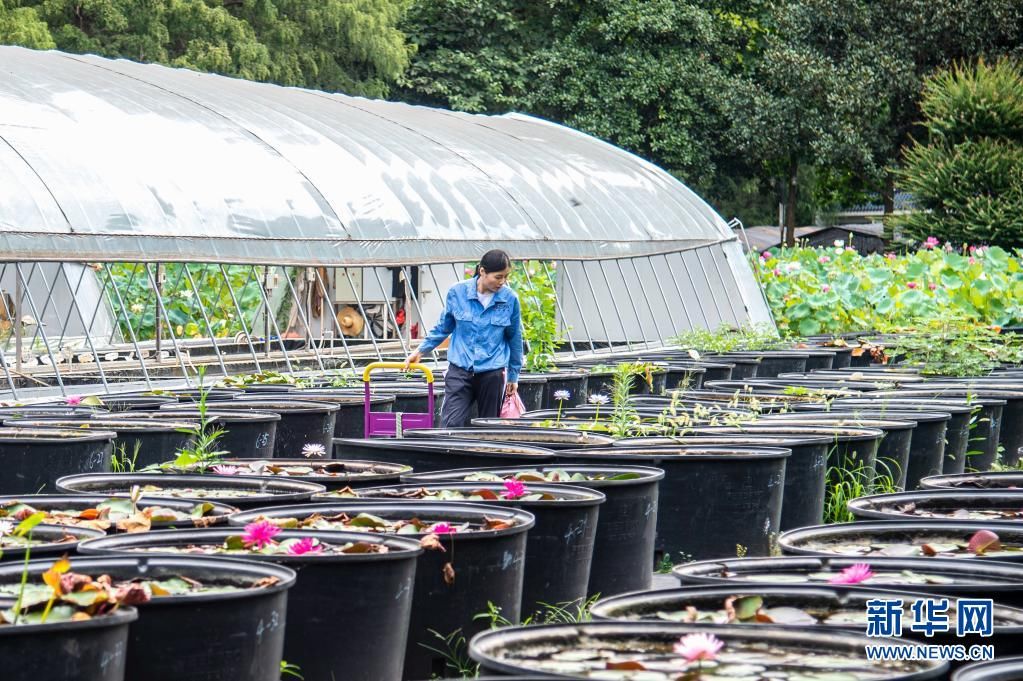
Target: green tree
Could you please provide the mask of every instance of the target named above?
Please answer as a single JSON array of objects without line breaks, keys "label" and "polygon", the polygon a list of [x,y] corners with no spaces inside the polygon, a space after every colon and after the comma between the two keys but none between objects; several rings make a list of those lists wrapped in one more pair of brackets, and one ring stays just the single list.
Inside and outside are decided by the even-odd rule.
[{"label": "green tree", "polygon": [[784,0],[773,4],[761,20],[763,27],[763,49],[751,55],[744,72],[731,82],[733,87],[722,95],[730,126],[728,137],[734,148],[761,162],[763,173],[782,178],[785,184],[785,242],[793,245],[800,193],[800,170],[808,166],[854,168],[865,175],[876,171],[873,150],[886,113],[876,96],[883,80],[888,62],[871,35],[870,15],[861,5],[840,0]]},{"label": "green tree", "polygon": [[1023,244],[1023,68],[1013,60],[1003,59],[990,65],[982,60],[973,65],[959,65],[936,74],[926,82],[921,106],[929,141],[915,143],[906,150],[904,170],[899,174],[904,187],[913,193],[920,210],[891,220],[890,225],[908,239],[921,240],[929,236],[957,243],[985,243],[1012,248]]},{"label": "green tree", "polygon": [[[250,79],[381,98],[409,64],[410,49],[396,26],[408,0],[22,0],[20,24],[32,23],[25,18],[39,17],[53,38],[32,46],[57,48],[67,51],[153,62]],[[0,27],[5,26],[4,13],[0,11]],[[24,43],[15,36],[6,41]]]},{"label": "green tree", "polygon": [[17,45],[37,49],[51,49],[57,46],[46,23],[40,19],[35,9],[30,7],[6,7],[3,0],[0,0],[0,44]]}]

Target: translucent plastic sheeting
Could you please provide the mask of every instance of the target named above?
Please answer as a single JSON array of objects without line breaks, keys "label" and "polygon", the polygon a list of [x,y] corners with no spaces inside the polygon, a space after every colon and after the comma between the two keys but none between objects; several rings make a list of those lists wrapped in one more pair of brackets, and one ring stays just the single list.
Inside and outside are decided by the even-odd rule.
[{"label": "translucent plastic sheeting", "polygon": [[[517,258],[583,259],[629,257],[704,248],[734,239],[724,220],[674,177],[629,153],[565,127],[522,115],[479,116],[258,83],[127,61],[0,46],[0,260],[188,261],[325,265],[417,264],[471,260],[490,247],[504,247]],[[746,267],[739,278],[748,286],[753,281]]]}]

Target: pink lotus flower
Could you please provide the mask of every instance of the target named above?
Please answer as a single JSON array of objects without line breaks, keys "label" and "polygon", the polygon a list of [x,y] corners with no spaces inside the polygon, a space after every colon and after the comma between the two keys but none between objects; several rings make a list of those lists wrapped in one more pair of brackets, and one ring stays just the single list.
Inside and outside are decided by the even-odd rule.
[{"label": "pink lotus flower", "polygon": [[971,257],[968,258],[968,263],[971,265],[976,264],[976,262],[975,258],[971,256]]},{"label": "pink lotus flower", "polygon": [[837,575],[827,580],[831,584],[857,584],[865,581],[875,576],[868,564],[862,563],[857,563],[843,570]]},{"label": "pink lotus flower", "polygon": [[306,537],[287,546],[287,554],[295,556],[310,554],[318,554],[323,551],[323,547],[319,543],[314,544],[314,539]]},{"label": "pink lotus flower", "polygon": [[916,284],[918,283],[912,281],[907,283],[907,288],[912,289],[916,289],[918,285]]},{"label": "pink lotus flower", "polygon": [[66,398],[66,404],[69,406],[77,406],[81,404],[83,398],[77,395],[73,395]]},{"label": "pink lotus flower", "polygon": [[710,634],[702,633],[695,633],[683,637],[673,647],[675,653],[684,658],[687,662],[702,661],[712,661],[724,645],[722,641]]},{"label": "pink lotus flower", "polygon": [[829,263],[831,259],[827,256],[821,256],[817,259],[819,263],[824,264]]},{"label": "pink lotus flower", "polygon": [[974,253],[976,252],[977,248],[977,246],[971,245],[968,249],[969,253],[973,254]]},{"label": "pink lotus flower", "polygon": [[828,293],[831,289],[830,285],[825,284],[821,286],[821,291],[824,293]]},{"label": "pink lotus flower", "polygon": [[933,291],[937,289],[937,284],[933,282],[932,282],[928,284],[928,288]]},{"label": "pink lotus flower", "polygon": [[760,254],[761,259],[767,260],[771,258],[771,255],[769,251],[765,251]]},{"label": "pink lotus flower", "polygon": [[262,520],[246,525],[244,531],[242,538],[243,543],[248,547],[260,550],[273,543],[273,537],[281,532],[281,528],[266,520]]},{"label": "pink lotus flower", "polygon": [[444,522],[439,522],[430,527],[428,531],[435,534],[452,534],[457,532],[456,528],[448,523]]},{"label": "pink lotus flower", "polygon": [[238,474],[240,469],[238,467],[229,465],[218,464],[211,467],[213,472],[219,475],[234,475]]},{"label": "pink lotus flower", "polygon": [[896,259],[896,255],[890,252],[885,254],[885,258],[888,260],[892,261]]},{"label": "pink lotus flower", "polygon": [[774,276],[781,276],[782,272],[779,268],[773,268],[772,272]]},{"label": "pink lotus flower", "polygon": [[929,236],[923,243],[923,248],[930,250],[940,245],[940,240],[933,236]]},{"label": "pink lotus flower", "polygon": [[525,495],[527,492],[525,484],[517,480],[504,480],[505,491],[502,496],[506,499],[517,499]]}]

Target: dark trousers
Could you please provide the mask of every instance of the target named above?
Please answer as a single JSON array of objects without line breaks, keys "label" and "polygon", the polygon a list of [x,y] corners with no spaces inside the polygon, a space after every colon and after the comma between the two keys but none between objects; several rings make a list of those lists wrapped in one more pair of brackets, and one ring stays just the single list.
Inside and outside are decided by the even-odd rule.
[{"label": "dark trousers", "polygon": [[479,373],[468,371],[450,363],[445,374],[445,391],[441,414],[440,428],[453,428],[470,426],[470,414],[472,403],[476,403],[478,417],[483,418],[491,418],[498,417],[502,406],[505,383],[504,371],[500,369]]}]

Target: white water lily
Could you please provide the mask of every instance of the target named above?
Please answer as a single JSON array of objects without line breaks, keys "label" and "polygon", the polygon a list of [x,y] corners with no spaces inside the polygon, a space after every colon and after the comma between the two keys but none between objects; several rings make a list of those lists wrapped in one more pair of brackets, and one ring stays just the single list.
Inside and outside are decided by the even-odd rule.
[{"label": "white water lily", "polygon": [[558,401],[565,401],[569,400],[571,396],[570,391],[566,390],[558,390],[553,393],[554,399]]},{"label": "white water lily", "polygon": [[306,443],[302,449],[302,454],[307,458],[319,458],[324,456],[326,452],[324,445],[316,443]]},{"label": "white water lily", "polygon": [[13,532],[14,528],[13,522],[6,520],[0,520],[0,536],[5,536],[9,535]]},{"label": "white water lily", "polygon": [[589,396],[589,403],[597,405],[605,405],[609,403],[610,399],[607,395],[601,394],[594,394]]}]

